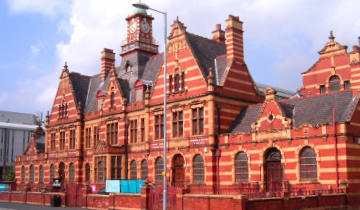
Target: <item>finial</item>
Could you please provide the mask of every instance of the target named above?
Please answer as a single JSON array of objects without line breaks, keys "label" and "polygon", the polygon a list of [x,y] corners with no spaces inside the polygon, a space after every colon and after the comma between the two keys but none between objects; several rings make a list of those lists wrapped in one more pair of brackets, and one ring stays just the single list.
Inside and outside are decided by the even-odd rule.
[{"label": "finial", "polygon": [[335,38],[333,34],[333,31],[331,29],[329,39],[333,41],[334,41]]},{"label": "finial", "polygon": [[178,22],[179,21],[179,17],[177,15],[176,17],[176,21]]},{"label": "finial", "polygon": [[358,38],[359,45],[360,47],[360,35]]}]

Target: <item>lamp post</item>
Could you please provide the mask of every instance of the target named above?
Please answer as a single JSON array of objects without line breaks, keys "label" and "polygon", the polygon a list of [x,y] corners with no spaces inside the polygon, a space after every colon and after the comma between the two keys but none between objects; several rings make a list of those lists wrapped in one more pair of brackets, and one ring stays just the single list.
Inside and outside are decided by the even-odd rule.
[{"label": "lamp post", "polygon": [[163,147],[164,159],[163,163],[164,163],[162,176],[163,174],[163,209],[166,210],[167,208],[167,172],[166,174],[167,168],[167,138],[166,127],[167,123],[166,114],[167,108],[166,110],[167,102],[167,71],[167,12],[160,11],[152,8],[143,3],[139,0],[139,2],[131,5],[135,7],[146,10],[151,10],[159,13],[164,15],[164,65],[164,71],[163,75],[164,79],[163,92],[164,96],[163,119],[164,124],[163,131]]}]

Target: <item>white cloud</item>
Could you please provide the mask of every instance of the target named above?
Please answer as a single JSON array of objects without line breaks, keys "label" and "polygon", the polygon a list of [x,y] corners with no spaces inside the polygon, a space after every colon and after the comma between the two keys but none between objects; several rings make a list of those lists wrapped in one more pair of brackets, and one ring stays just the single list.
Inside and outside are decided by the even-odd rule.
[{"label": "white cloud", "polygon": [[39,13],[46,16],[55,16],[64,12],[66,12],[70,2],[70,0],[8,0],[9,8],[11,12],[20,13],[20,12],[31,13]]}]

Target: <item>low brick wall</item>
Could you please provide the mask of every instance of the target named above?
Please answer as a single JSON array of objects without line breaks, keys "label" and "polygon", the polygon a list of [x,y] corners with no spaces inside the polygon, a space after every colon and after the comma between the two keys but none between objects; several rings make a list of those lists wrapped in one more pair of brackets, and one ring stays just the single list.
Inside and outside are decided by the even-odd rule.
[{"label": "low brick wall", "polygon": [[246,198],[245,200],[243,196],[239,195],[231,196],[233,195],[212,195],[194,194],[190,194],[186,195],[187,194],[183,195],[183,201],[182,203],[183,205],[181,209],[192,210],[198,210],[202,209],[213,210],[223,210],[221,209],[228,210],[232,209],[241,210],[245,210]]},{"label": "low brick wall", "polygon": [[0,202],[4,202],[23,203],[39,205],[45,205],[49,206],[51,203],[51,198],[53,195],[57,195],[61,197],[61,205],[65,207],[65,194],[63,193],[50,193],[32,192],[15,191],[11,192],[0,192]]}]

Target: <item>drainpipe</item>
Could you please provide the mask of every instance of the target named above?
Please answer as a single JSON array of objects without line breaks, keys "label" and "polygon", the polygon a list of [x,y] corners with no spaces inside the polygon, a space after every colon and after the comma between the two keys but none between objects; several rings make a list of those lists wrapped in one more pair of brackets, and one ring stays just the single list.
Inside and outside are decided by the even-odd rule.
[{"label": "drainpipe", "polygon": [[338,160],[338,141],[336,131],[336,108],[333,108],[333,129],[335,144],[335,150],[336,166],[336,186],[338,190],[339,187],[339,174],[338,169],[339,165]]}]

